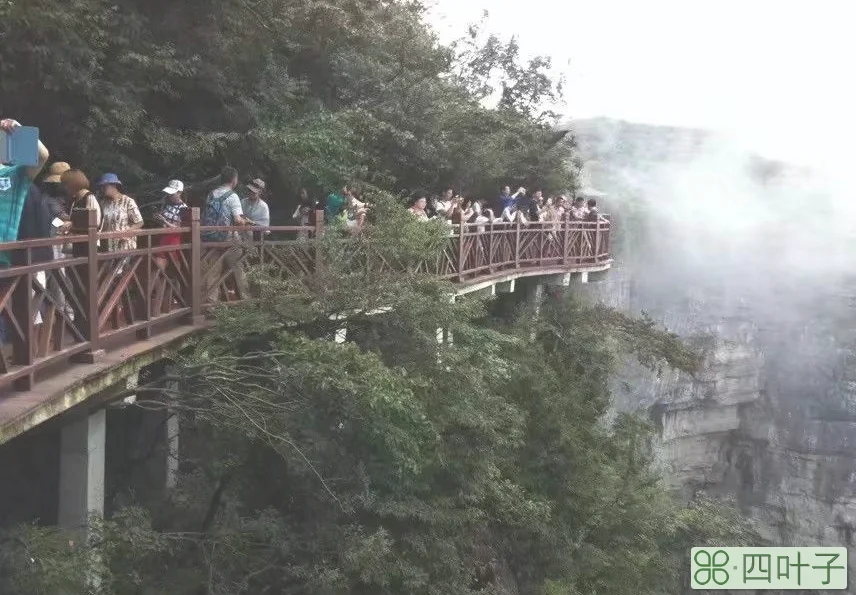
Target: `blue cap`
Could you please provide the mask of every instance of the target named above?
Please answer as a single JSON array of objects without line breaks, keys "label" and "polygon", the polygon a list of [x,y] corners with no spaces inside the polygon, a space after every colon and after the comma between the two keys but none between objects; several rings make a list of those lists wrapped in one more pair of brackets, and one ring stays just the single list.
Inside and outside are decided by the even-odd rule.
[{"label": "blue cap", "polygon": [[97,182],[96,186],[110,185],[114,185],[121,186],[122,184],[117,175],[113,173],[108,173],[103,175],[101,179]]}]

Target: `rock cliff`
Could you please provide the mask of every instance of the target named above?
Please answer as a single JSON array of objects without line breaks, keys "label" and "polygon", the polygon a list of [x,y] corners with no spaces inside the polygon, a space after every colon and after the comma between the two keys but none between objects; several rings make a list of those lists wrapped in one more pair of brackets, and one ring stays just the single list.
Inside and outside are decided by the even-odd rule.
[{"label": "rock cliff", "polygon": [[598,120],[573,123],[590,185],[609,193],[601,211],[614,213],[618,224],[616,246],[618,263],[605,280],[588,288],[599,298],[630,314],[645,311],[676,333],[699,342],[707,356],[704,370],[696,379],[669,372],[655,375],[628,362],[614,384],[618,408],[647,411],[660,429],[660,453],[669,478],[691,494],[698,490],[735,498],[746,515],[756,520],[763,535],[777,545],[853,545],[856,517],[856,285],[844,257],[854,238],[839,220],[835,197],[806,171],[726,149],[719,138],[707,133]]}]

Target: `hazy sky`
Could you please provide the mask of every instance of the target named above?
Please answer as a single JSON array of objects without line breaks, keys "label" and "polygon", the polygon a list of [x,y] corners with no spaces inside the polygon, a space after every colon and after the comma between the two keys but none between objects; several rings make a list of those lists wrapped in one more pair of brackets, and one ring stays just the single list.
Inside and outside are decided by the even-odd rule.
[{"label": "hazy sky", "polygon": [[828,168],[850,168],[852,148],[856,139],[856,85],[853,80],[856,37],[853,32],[856,3],[849,0],[716,0],[470,0],[436,0],[432,21],[445,41],[462,35],[468,23],[478,20],[483,10],[489,10],[488,29],[504,36],[518,35],[523,52],[552,56],[556,71],[567,75],[566,108],[568,115],[582,117],[605,115],[634,121],[704,127],[720,130],[738,138],[745,145],[768,155]]}]

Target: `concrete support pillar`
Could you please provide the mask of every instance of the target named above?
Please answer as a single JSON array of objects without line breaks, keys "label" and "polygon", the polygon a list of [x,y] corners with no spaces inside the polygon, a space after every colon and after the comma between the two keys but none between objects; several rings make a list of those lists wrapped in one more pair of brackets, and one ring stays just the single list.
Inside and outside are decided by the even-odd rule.
[{"label": "concrete support pillar", "polygon": [[[139,385],[139,373],[135,372],[126,379],[126,389],[131,390],[136,389]],[[123,399],[123,403],[126,405],[132,405],[136,402],[137,396],[136,394],[132,394]]]},{"label": "concrete support pillar", "polygon": [[[438,361],[441,361],[440,349],[444,343],[450,346],[453,342],[453,335],[451,330],[447,327],[438,327],[436,331],[436,337],[438,345]],[[456,295],[451,295],[449,298],[449,303],[454,304],[456,299]]]},{"label": "concrete support pillar", "polygon": [[[165,383],[169,405],[165,413],[166,417],[164,430],[165,440],[165,486],[168,491],[177,487],[180,457],[179,448],[179,412],[174,406],[180,383],[176,380],[170,380]],[[167,377],[175,376],[177,370],[171,365],[166,367],[165,372]]]},{"label": "concrete support pillar", "polygon": [[603,270],[605,271],[591,271],[587,272],[587,282],[592,283],[596,283],[602,281],[607,275],[609,271]]},{"label": "concrete support pillar", "polygon": [[543,277],[543,282],[547,285],[553,287],[568,287],[570,284],[572,275],[569,273],[563,273],[565,274],[549,275]]},{"label": "concrete support pillar", "polygon": [[103,515],[104,510],[105,460],[106,410],[102,410],[68,421],[61,431],[59,499],[58,524],[62,527],[74,530],[85,529],[90,514]]},{"label": "concrete support pillar", "polygon": [[174,410],[169,410],[167,413],[166,431],[167,451],[165,487],[169,490],[173,489],[177,486],[179,466],[179,422],[178,413]]},{"label": "concrete support pillar", "polygon": [[516,288],[516,279],[511,279],[510,281],[497,283],[495,286],[495,293],[505,294],[510,293],[514,293]]},{"label": "concrete support pillar", "polygon": [[[533,307],[533,322],[537,322],[540,316],[541,304],[543,300],[544,290],[544,285],[540,283],[535,283],[530,289],[527,295],[527,300]],[[530,334],[530,341],[534,341],[536,337],[536,332],[533,330]]]},{"label": "concrete support pillar", "polygon": [[544,289],[544,285],[540,283],[535,283],[537,284],[532,285],[527,295],[527,299],[530,303],[534,305],[536,311],[536,315],[540,314],[541,301],[543,301]]},{"label": "concrete support pillar", "polygon": [[453,335],[452,331],[447,328],[437,328],[437,342],[439,346],[445,344],[449,345],[453,344]]},{"label": "concrete support pillar", "polygon": [[[453,331],[449,328],[445,328],[445,342],[449,345],[453,345]],[[452,295],[449,299],[449,304],[455,304],[456,300],[456,296]],[[490,295],[494,295],[493,293]],[[491,286],[494,287],[496,286]]]}]

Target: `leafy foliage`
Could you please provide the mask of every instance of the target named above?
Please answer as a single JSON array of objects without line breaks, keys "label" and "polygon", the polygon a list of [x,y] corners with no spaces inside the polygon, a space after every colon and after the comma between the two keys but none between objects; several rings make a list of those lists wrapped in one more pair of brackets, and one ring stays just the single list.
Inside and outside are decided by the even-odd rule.
[{"label": "leafy foliage", "polygon": [[[38,126],[54,156],[96,172],[117,171],[139,191],[159,188],[154,178],[204,179],[227,160],[246,174],[265,174],[277,194],[293,193],[299,185],[331,189],[348,180],[394,192],[452,184],[477,195],[494,195],[501,184],[550,185],[558,190],[573,184],[573,171],[563,162],[567,144],[553,133],[554,116],[541,108],[560,96],[549,78],[549,62],[540,58],[521,64],[515,43],[491,39],[450,48],[439,45],[423,19],[424,9],[419,2],[374,0],[191,0],[180,2],[161,0],[37,0],[0,3],[0,112]],[[485,107],[483,93],[500,71],[504,89],[498,110]]]},{"label": "leafy foliage", "polygon": [[[500,325],[477,299],[450,301],[451,287],[408,266],[436,253],[447,230],[416,221],[396,205],[395,193],[450,183],[484,197],[504,183],[565,189],[575,184],[567,134],[553,130],[549,104],[561,96],[543,58],[521,64],[516,43],[473,34],[453,48],[441,47],[424,23],[421,3],[380,0],[36,0],[0,2],[0,93],[3,113],[39,125],[55,157],[98,170],[116,170],[143,189],[154,177],[200,178],[225,161],[268,177],[281,193],[305,184],[335,189],[345,179],[367,187],[378,221],[356,240],[330,231],[320,247],[328,265],[300,283],[253,270],[252,281],[263,299],[218,312],[218,326],[176,361],[182,380],[180,391],[160,390],[181,416],[184,468],[178,490],[94,523],[88,541],[76,542],[59,530],[24,527],[0,543],[0,591],[19,593],[93,592],[103,595],[298,593],[305,594],[633,593],[677,593],[688,544],[753,538],[747,528],[703,503],[687,509],[673,500],[653,470],[650,427],[630,415],[605,423],[610,400],[607,382],[617,354],[631,352],[644,364],[694,370],[697,357],[649,320],[632,320],[608,309],[568,300],[546,303],[531,339],[532,318]],[[437,346],[437,328],[454,329],[454,343]],[[349,343],[325,340],[347,323]],[[496,108],[484,107],[496,82],[500,89]]]},{"label": "leafy foliage", "polygon": [[[745,525],[702,501],[686,509],[663,486],[653,464],[651,427],[626,414],[606,424],[610,401],[607,383],[616,355],[630,349],[648,366],[674,365],[691,370],[695,360],[674,337],[606,309],[565,298],[545,302],[532,339],[532,320],[484,325],[487,309],[477,300],[448,301],[450,287],[427,276],[348,266],[346,254],[356,253],[407,259],[425,253],[443,234],[411,218],[391,219],[360,239],[330,237],[325,250],[339,250],[343,258],[303,284],[283,284],[261,274],[264,299],[220,312],[218,326],[177,362],[183,381],[180,392],[165,394],[179,403],[185,472],[176,491],[160,502],[139,502],[148,512],[133,508],[102,523],[87,553],[103,564],[101,593],[112,595],[170,593],[387,593],[391,594],[548,593],[679,593],[688,547],[709,541],[735,543],[753,538]],[[45,550],[44,542],[24,540],[33,558],[53,560],[53,576],[9,556],[0,573],[23,594],[37,592],[55,575],[79,585],[83,568],[66,561],[61,547]],[[350,341],[340,345],[324,338],[346,323]],[[436,328],[454,329],[454,343],[437,346]],[[378,195],[379,209],[394,199]]]}]

